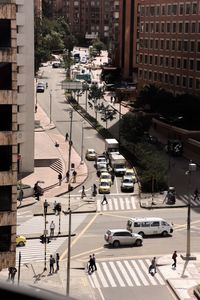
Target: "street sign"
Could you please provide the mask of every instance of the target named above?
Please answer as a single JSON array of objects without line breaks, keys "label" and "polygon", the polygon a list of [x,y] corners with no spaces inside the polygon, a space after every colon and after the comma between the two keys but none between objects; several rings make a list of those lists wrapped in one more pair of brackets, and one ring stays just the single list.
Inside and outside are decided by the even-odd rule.
[{"label": "street sign", "polygon": [[73,81],[69,82],[63,81],[62,84],[62,89],[69,90],[82,90],[83,86],[82,88],[83,83],[78,81]]}]

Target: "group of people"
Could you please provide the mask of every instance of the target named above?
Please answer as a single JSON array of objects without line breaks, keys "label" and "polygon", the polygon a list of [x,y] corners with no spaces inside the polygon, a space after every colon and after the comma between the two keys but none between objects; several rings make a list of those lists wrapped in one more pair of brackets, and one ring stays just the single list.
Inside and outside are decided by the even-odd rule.
[{"label": "group of people", "polygon": [[[59,253],[56,253],[56,257],[54,259],[53,255],[50,255],[50,258],[49,263],[50,269],[49,273],[50,275],[59,271],[59,265],[60,257]],[[54,266],[56,262],[56,268],[55,270]]]},{"label": "group of people", "polygon": [[88,275],[89,274],[93,273],[91,272],[97,271],[96,261],[95,254],[89,256],[89,260],[87,266]]},{"label": "group of people", "polygon": [[[156,257],[154,257],[151,262],[151,265],[149,267],[149,272],[152,276],[156,275],[154,274],[157,273],[157,268]],[[172,255],[172,261],[173,259],[172,267],[175,271],[177,263],[177,251],[175,250]]]}]

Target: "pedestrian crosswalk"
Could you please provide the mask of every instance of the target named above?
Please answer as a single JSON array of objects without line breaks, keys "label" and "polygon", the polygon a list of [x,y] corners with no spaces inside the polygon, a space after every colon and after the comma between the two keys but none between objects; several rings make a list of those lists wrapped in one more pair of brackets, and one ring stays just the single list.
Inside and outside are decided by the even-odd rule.
[{"label": "pedestrian crosswalk", "polygon": [[97,271],[93,272],[92,274],[88,276],[90,283],[93,288],[98,288],[133,287],[151,286],[161,285],[165,285],[165,281],[163,277],[157,269],[157,273],[153,276],[148,272],[149,267],[151,263],[151,260],[147,258],[144,259],[130,260],[125,260],[109,261],[96,263],[97,267]]},{"label": "pedestrian crosswalk", "polygon": [[[21,264],[28,263],[30,263],[34,261],[41,262],[39,261],[44,261],[44,244],[40,243],[40,239],[36,239],[32,240],[27,240],[26,245],[27,246],[21,247],[17,247],[16,250],[16,264],[18,264],[19,260],[19,251],[21,254]],[[50,255],[51,254],[55,255],[59,247],[66,241],[66,237],[58,237],[60,238],[52,239],[50,243],[46,245],[46,257],[48,263]]]},{"label": "pedestrian crosswalk", "polygon": [[58,173],[61,173],[62,175],[63,169],[62,161],[60,159],[56,159],[50,166],[50,168],[51,168]]},{"label": "pedestrian crosswalk", "polygon": [[194,195],[192,194],[177,194],[176,198],[180,200],[186,204],[188,204],[190,200],[191,206],[191,207],[195,207],[200,206],[200,196],[198,199],[194,200]]},{"label": "pedestrian crosswalk", "polygon": [[125,197],[119,196],[107,196],[106,199],[107,197],[108,204],[101,204],[102,199],[97,199],[97,211],[110,211],[127,210],[132,210],[137,209],[138,203],[138,202],[134,196],[129,196]]}]

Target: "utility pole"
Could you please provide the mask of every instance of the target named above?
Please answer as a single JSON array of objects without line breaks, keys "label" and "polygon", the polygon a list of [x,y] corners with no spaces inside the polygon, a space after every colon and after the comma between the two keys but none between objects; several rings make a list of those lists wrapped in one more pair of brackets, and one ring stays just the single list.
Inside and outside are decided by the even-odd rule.
[{"label": "utility pole", "polygon": [[50,125],[52,121],[52,91],[51,89],[49,93],[50,95]]},{"label": "utility pole", "polygon": [[84,135],[84,121],[82,121],[82,131],[81,146],[81,164],[85,163],[84,162],[83,157],[83,149]]}]

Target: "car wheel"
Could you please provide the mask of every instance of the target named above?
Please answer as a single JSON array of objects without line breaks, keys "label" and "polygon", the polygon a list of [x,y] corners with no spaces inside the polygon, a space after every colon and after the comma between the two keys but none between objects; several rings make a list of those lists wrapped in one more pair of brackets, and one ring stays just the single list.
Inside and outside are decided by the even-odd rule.
[{"label": "car wheel", "polygon": [[138,247],[142,245],[142,240],[138,239],[135,241],[135,245]]},{"label": "car wheel", "polygon": [[143,238],[144,236],[144,232],[139,232],[138,234],[142,236]]},{"label": "car wheel", "polygon": [[163,231],[162,234],[163,237],[167,237],[168,234],[167,231]]},{"label": "car wheel", "polygon": [[18,244],[19,247],[21,247],[25,246],[24,242],[22,241],[21,240]]},{"label": "car wheel", "polygon": [[120,242],[118,241],[114,241],[113,243],[113,247],[116,248],[118,248],[120,246]]}]

